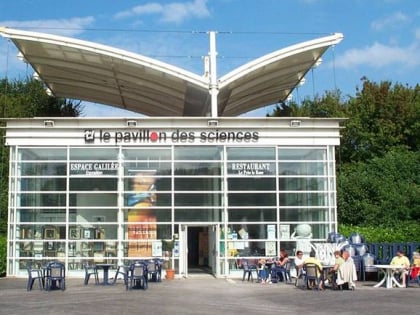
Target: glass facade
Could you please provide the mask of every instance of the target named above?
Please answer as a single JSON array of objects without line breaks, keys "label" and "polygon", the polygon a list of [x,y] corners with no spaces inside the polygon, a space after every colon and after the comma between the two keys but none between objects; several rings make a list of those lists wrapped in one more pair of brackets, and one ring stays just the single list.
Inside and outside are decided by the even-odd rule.
[{"label": "glass facade", "polygon": [[[286,249],[292,256],[294,251],[308,246],[308,241],[324,241],[330,232],[336,230],[335,177],[334,145],[305,146],[255,145],[231,146],[227,144],[212,145],[112,146],[29,146],[17,145],[11,146],[10,162],[8,275],[24,275],[27,262],[38,263],[57,259],[65,262],[69,275],[81,273],[84,261],[122,263],[131,259],[162,257],[170,257],[179,272],[183,263],[182,248],[191,245],[179,244],[188,241],[180,236],[185,226],[207,227],[206,233],[211,233],[201,263],[211,265],[214,273],[228,276],[237,272],[239,259],[278,256],[279,249]],[[165,241],[175,236],[177,240],[175,250],[169,254],[165,249]]]}]

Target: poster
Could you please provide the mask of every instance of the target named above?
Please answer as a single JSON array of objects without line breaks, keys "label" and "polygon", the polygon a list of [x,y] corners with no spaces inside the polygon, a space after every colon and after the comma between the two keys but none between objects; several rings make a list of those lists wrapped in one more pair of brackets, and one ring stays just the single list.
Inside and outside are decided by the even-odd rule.
[{"label": "poster", "polygon": [[267,239],[271,240],[275,240],[276,238],[276,226],[274,225],[269,225],[271,224],[267,225]]},{"label": "poster", "polygon": [[280,225],[280,239],[290,239],[290,225]]},{"label": "poster", "polygon": [[266,253],[265,254],[266,256],[270,256],[272,257],[276,256],[276,242],[274,241],[268,241],[266,242],[265,243],[265,249]]},{"label": "poster", "polygon": [[155,181],[155,171],[148,171],[140,170],[138,171],[132,171],[133,175],[136,175],[132,178],[130,190],[133,192],[127,197],[127,204],[130,208],[128,212],[128,238],[129,242],[128,249],[128,257],[152,257],[153,242],[157,239],[157,233],[156,216],[154,212],[154,207],[156,204]]},{"label": "poster", "polygon": [[161,257],[162,255],[162,242],[161,240],[157,240],[152,242],[152,256],[155,257]]}]

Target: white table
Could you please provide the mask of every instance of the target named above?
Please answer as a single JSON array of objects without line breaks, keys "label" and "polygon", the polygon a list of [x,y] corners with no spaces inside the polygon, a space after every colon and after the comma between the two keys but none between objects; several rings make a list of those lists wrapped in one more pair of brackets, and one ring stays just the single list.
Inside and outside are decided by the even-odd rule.
[{"label": "white table", "polygon": [[385,284],[385,288],[389,289],[393,288],[393,284],[401,288],[405,287],[404,286],[398,282],[396,278],[394,277],[394,273],[397,271],[405,268],[404,266],[390,265],[373,265],[373,266],[383,270],[385,274],[384,278],[378,283],[373,287],[380,287]]}]

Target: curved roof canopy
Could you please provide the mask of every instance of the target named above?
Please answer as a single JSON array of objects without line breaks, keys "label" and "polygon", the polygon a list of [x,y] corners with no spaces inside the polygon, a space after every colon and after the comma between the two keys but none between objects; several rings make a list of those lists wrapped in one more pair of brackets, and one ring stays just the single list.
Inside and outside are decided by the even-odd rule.
[{"label": "curved roof canopy", "polygon": [[[48,34],[4,28],[0,28],[0,34],[12,40],[24,57],[55,96],[89,101],[118,107],[149,116],[208,116],[211,110],[210,87],[210,77],[202,76],[157,60],[116,48],[86,41]],[[339,33],[317,39],[304,42],[278,50],[248,63],[217,79],[218,99],[218,116],[236,116],[249,111],[285,100],[295,87],[329,47],[342,41],[343,35]]]}]

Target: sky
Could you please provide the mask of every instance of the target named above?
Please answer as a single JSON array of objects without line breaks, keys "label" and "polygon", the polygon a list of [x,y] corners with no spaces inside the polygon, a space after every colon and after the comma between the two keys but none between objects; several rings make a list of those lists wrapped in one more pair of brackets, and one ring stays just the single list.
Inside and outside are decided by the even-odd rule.
[{"label": "sky", "polygon": [[[217,73],[220,77],[245,63],[269,53],[301,42],[322,37],[334,33],[343,33],[344,40],[324,54],[321,65],[308,72],[305,83],[294,90],[292,94],[293,100],[299,103],[305,99],[324,95],[326,91],[340,90],[344,99],[356,95],[356,90],[362,86],[362,77],[377,83],[388,81],[413,87],[420,82],[420,5],[418,0],[230,0],[157,0],[153,1],[127,0],[122,1],[108,0],[76,0],[68,1],[46,0],[1,0],[0,5],[0,26],[72,37],[120,48],[165,62],[199,74],[204,72],[203,57],[209,54],[209,31],[216,31]],[[17,48],[7,39],[0,37],[0,78],[23,79],[33,74],[32,69],[17,59]],[[83,102],[84,108],[82,116],[90,117],[123,116],[139,116],[134,113],[99,104]],[[244,116],[264,116],[272,111],[273,106],[265,106]]]}]

